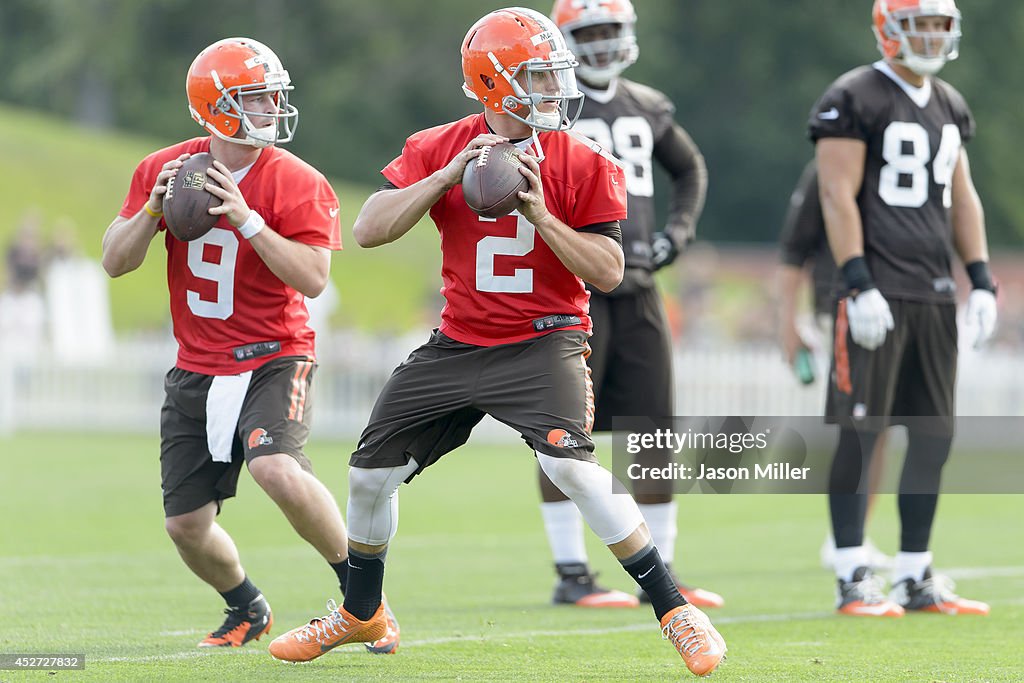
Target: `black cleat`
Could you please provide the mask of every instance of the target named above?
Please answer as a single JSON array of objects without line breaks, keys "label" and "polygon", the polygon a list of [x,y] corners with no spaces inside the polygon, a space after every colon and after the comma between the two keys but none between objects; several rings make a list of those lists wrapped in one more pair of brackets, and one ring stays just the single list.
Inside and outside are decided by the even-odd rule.
[{"label": "black cleat", "polygon": [[264,634],[269,633],[273,622],[271,608],[261,593],[254,600],[250,602],[247,609],[239,607],[230,607],[224,610],[227,616],[223,624],[216,631],[212,632],[198,643],[197,647],[240,647],[252,640],[257,640]]},{"label": "black cleat", "polygon": [[588,566],[583,563],[567,563],[556,565],[560,578],[556,586],[552,600],[552,604],[566,604],[584,607],[601,607],[608,608],[637,607],[639,603],[635,597],[621,591],[604,588],[596,583],[596,574],[590,572]]}]

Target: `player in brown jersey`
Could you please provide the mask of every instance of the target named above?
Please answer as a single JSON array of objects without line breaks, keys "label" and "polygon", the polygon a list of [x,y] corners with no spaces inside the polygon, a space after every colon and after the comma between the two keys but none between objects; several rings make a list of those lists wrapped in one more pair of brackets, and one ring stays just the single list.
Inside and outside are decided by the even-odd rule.
[{"label": "player in brown jersey", "polygon": [[[974,134],[974,120],[960,93],[934,75],[959,52],[960,14],[953,0],[876,0],[873,11],[874,31],[884,59],[844,74],[829,87],[810,112],[809,133],[816,146],[820,196],[831,250],[840,270],[847,295],[838,302],[835,321],[835,345],[827,417],[842,427],[831,474],[829,501],[836,544],[837,608],[841,613],[868,616],[901,616],[906,610],[985,614],[989,606],[956,596],[948,580],[932,572],[929,545],[942,471],[952,443],[957,346],[955,287],[950,268],[954,250],[965,264],[973,287],[965,312],[972,343],[980,346],[992,333],[996,319],[995,287],[989,269],[983,214],[963,146]],[[868,567],[862,542],[866,498],[863,483],[876,435],[888,424],[908,424],[908,444],[898,498],[901,527],[900,550],[895,561],[893,588],[888,597]]]}]

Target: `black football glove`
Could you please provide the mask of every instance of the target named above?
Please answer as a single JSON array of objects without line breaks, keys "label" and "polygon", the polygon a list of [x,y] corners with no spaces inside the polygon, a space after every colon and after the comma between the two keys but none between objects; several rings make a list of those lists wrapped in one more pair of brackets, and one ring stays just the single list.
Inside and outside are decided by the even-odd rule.
[{"label": "black football glove", "polygon": [[680,253],[680,249],[672,238],[669,233],[660,231],[653,234],[652,239],[652,261],[654,270],[656,271],[673,263]]}]

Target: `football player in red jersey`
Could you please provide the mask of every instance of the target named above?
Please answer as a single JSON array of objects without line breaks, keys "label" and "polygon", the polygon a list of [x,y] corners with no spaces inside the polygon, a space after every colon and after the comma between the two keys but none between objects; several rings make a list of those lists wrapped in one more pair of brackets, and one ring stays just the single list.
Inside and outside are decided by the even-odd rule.
[{"label": "football player in red jersey", "polygon": [[[620,76],[640,54],[635,35],[636,14],[631,0],[556,0],[551,15],[579,62],[576,73],[586,98],[574,130],[593,139],[624,161],[629,210],[628,219],[621,222],[625,266],[623,282],[610,293],[591,288],[590,312],[594,327],[588,364],[592,371],[596,403],[594,431],[610,432],[614,416],[645,416],[659,421],[674,415],[672,340],[662,299],[653,272],[672,263],[687,242],[693,239],[706,194],[707,174],[703,156],[687,132],[674,120],[675,105],[662,92]],[[596,607],[620,607],[638,604],[632,595],[598,586],[589,568],[579,511],[541,470],[538,474],[543,520],[559,577],[552,599],[554,603]],[[637,480],[632,490],[654,541],[685,598],[699,607],[720,607],[725,600],[716,593],[680,582],[672,568],[677,535],[677,506],[673,499],[671,480]],[[655,162],[667,172],[672,183],[665,229],[656,226],[653,176]],[[666,449],[647,449],[635,458],[647,467],[665,467],[671,455]]]},{"label": "football player in red jersey", "polygon": [[[837,610],[845,615],[900,616],[906,611],[931,611],[952,614],[987,614],[989,605],[957,596],[946,578],[933,573],[929,545],[944,464],[952,444],[957,357],[956,290],[950,267],[954,250],[966,265],[972,286],[965,311],[972,344],[982,345],[994,331],[996,316],[995,286],[990,272],[982,206],[972,180],[965,144],[974,136],[975,122],[961,94],[935,74],[959,53],[960,13],[953,0],[874,0],[873,27],[883,60],[848,71],[829,87],[810,112],[809,133],[816,146],[820,198],[830,247],[841,274],[844,292],[835,312],[833,367],[826,416],[841,427],[831,473],[829,503],[836,547]],[[866,499],[863,484],[876,436],[889,424],[906,424],[908,441],[898,498],[901,525],[900,550],[895,559],[893,589],[887,598],[870,569],[863,541]]]},{"label": "football player in red jersey", "polygon": [[[703,613],[682,599],[651,540],[635,502],[628,495],[613,495],[613,475],[597,463],[590,434],[593,410],[589,373],[585,361],[590,323],[585,281],[606,292],[619,285],[624,267],[618,221],[626,217],[626,182],[620,165],[588,139],[568,133],[581,99],[572,70],[576,63],[557,27],[546,17],[529,9],[511,8],[489,13],[470,28],[461,47],[465,93],[482,104],[485,112],[411,135],[401,154],[384,169],[385,185],[365,202],[353,228],[356,240],[366,248],[398,240],[429,212],[441,236],[444,306],[440,328],[395,371],[382,390],[350,463],[348,508],[350,577],[344,605],[272,641],[270,654],[292,662],[312,659],[340,644],[376,639],[385,627],[381,601],[385,553],[398,524],[397,488],[467,440],[473,428],[487,413],[518,431],[549,477],[578,505],[588,523],[650,597],[662,628],[693,672],[703,675],[714,669],[725,654],[725,643]],[[487,145],[508,140],[519,146],[529,187],[518,211],[499,219],[481,219],[466,206],[460,183],[465,165]]]},{"label": "football player in red jersey", "polygon": [[[166,529],[188,567],[223,596],[228,605],[225,623],[199,643],[200,647],[239,646],[269,631],[273,619],[267,601],[244,573],[234,541],[215,520],[224,500],[235,495],[238,477],[243,463],[300,534],[333,566],[343,591],[347,576],[347,534],[337,504],[326,487],[315,477],[303,450],[309,434],[310,388],[315,369],[314,340],[303,297],[316,297],[328,283],[331,251],[341,249],[338,198],[322,174],[276,144],[292,140],[298,111],[288,101],[290,77],[273,51],[253,39],[231,38],[215,42],[198,55],[188,71],[186,87],[191,116],[210,133],[149,154],[136,168],[125,202],[103,237],[103,264],[111,278],[125,275],[142,265],[152,240],[163,231],[173,331],[179,346],[177,362],[165,379],[166,398],[161,415],[161,470]],[[221,215],[216,226],[199,239],[184,243],[166,232],[160,209],[169,181],[188,156],[207,151],[216,159],[208,174],[221,185],[206,187],[224,202],[210,212]]]}]

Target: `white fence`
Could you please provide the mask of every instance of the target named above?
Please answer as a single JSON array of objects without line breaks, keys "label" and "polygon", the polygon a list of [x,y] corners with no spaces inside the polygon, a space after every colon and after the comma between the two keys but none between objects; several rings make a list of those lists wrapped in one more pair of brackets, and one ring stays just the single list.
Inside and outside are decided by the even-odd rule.
[{"label": "white fence", "polygon": [[[174,342],[120,342],[110,361],[91,365],[62,365],[40,360],[16,366],[10,358],[0,361],[0,433],[25,430],[157,432],[163,395],[163,376],[174,363]],[[808,387],[801,386],[773,348],[726,348],[711,350],[680,350],[676,357],[677,415],[743,415],[780,416],[821,414],[824,400],[824,369],[819,367],[818,380]],[[415,338],[385,341],[355,337],[332,340],[331,348],[338,350],[335,357],[323,357],[315,382],[315,431],[318,437],[352,438],[362,429],[378,392],[392,370],[426,335]],[[958,412],[962,415],[1024,415],[1024,356],[998,351],[961,353],[958,388]],[[485,420],[479,431],[485,439],[508,433],[499,424]]]}]

